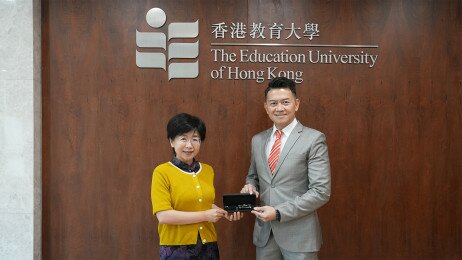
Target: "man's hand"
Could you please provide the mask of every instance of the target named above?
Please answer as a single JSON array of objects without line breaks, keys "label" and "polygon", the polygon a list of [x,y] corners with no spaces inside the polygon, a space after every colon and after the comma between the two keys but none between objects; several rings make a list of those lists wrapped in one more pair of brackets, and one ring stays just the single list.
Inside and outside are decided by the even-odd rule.
[{"label": "man's hand", "polygon": [[265,206],[261,207],[256,207],[250,212],[252,213],[259,219],[265,222],[276,220],[276,211],[273,207],[269,206]]},{"label": "man's hand", "polygon": [[251,184],[247,184],[241,189],[240,193],[244,193],[255,194],[257,198],[259,197],[259,193],[255,187]]}]

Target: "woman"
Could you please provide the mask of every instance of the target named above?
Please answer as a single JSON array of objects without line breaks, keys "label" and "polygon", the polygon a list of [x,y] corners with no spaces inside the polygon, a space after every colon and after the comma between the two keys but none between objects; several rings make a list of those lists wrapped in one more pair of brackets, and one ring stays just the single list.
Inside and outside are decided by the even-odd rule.
[{"label": "woman", "polygon": [[167,126],[167,135],[174,154],[173,159],[156,167],[153,174],[151,192],[153,211],[159,221],[158,228],[160,240],[160,259],[219,259],[219,253],[216,232],[213,223],[224,217],[231,221],[238,220],[242,217],[242,213],[235,213],[229,216],[226,211],[214,205],[215,193],[213,182],[214,178],[214,172],[212,167],[206,164],[198,162],[195,158],[199,152],[202,143],[205,139],[206,133],[205,124],[197,117],[183,113],[171,118]]}]

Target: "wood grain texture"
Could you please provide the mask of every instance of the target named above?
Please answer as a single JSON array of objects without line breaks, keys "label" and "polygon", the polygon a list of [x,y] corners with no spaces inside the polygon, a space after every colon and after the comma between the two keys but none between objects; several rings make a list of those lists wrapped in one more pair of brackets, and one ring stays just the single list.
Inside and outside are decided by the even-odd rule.
[{"label": "wood grain texture", "polygon": [[[332,169],[332,197],[330,202],[319,210],[324,242],[320,255],[320,259],[460,259],[462,255],[462,214],[460,205],[462,178],[462,53],[462,1],[374,1],[204,1],[102,1],[42,0],[43,172],[43,259],[158,259],[157,221],[152,215],[150,199],[151,174],[155,166],[170,159],[171,151],[166,136],[165,126],[170,117],[179,112],[186,112],[200,116],[207,124],[207,136],[198,159],[213,166],[216,173],[217,204],[221,205],[221,194],[240,191],[249,166],[250,140],[254,134],[272,126],[263,109],[263,91],[267,82],[260,84],[250,80],[211,80],[208,71],[215,66],[210,51],[210,24],[220,22],[304,23],[311,20],[321,26],[321,36],[311,43],[360,44],[378,44],[379,59],[373,69],[360,65],[313,64],[302,65],[278,64],[281,69],[303,69],[304,81],[297,90],[302,104],[296,117],[304,124],[324,132],[327,136]],[[145,13],[152,7],[160,7],[167,13],[168,23],[200,20],[200,76],[195,80],[177,79],[169,81],[164,70],[137,68],[135,64],[135,30],[150,30],[145,21]],[[216,225],[222,259],[255,259],[255,250],[252,241],[253,218],[249,215],[239,223],[220,222]],[[250,69],[260,66],[248,63],[239,66]],[[227,47],[235,52],[240,48]],[[166,32],[166,25],[158,30]]]}]

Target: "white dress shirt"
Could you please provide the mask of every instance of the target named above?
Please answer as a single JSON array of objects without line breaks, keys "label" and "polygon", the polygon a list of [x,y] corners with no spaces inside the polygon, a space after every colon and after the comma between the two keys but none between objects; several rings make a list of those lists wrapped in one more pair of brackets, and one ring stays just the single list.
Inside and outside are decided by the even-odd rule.
[{"label": "white dress shirt", "polygon": [[[288,137],[297,124],[298,122],[295,118],[291,123],[281,130],[282,131],[281,140],[281,146],[280,151],[282,151],[286,141]],[[268,159],[272,147],[276,140],[276,131],[277,129],[275,125],[273,125],[273,129],[268,144],[267,142],[266,151],[266,155]]]}]

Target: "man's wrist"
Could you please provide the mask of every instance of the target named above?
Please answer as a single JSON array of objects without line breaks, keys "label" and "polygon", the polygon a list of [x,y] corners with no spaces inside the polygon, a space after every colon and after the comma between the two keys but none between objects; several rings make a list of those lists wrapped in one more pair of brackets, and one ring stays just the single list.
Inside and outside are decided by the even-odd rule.
[{"label": "man's wrist", "polygon": [[276,221],[280,222],[281,218],[281,216],[280,211],[276,209]]}]

